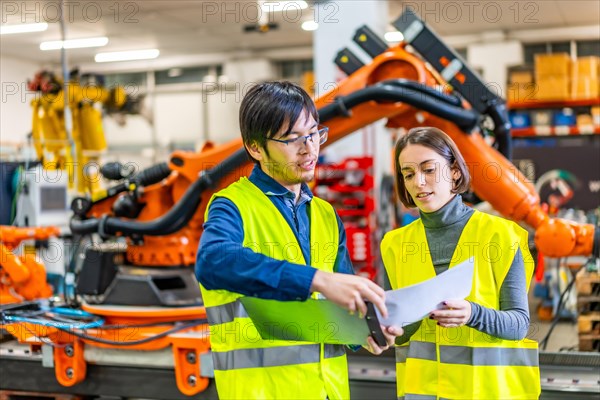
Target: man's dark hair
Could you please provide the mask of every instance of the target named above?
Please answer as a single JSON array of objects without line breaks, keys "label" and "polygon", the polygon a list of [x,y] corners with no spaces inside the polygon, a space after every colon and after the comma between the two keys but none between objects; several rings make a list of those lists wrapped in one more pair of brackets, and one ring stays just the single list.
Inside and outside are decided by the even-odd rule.
[{"label": "man's dark hair", "polygon": [[[296,84],[286,81],[271,81],[258,84],[252,87],[244,97],[241,104],[239,115],[239,121],[242,138],[245,145],[255,143],[266,151],[267,138],[272,138],[282,129],[286,129],[285,133],[289,133],[297,121],[302,111],[309,113],[318,122],[318,114],[314,103],[306,91]],[[249,153],[250,157],[255,163],[259,162],[252,158]]]},{"label": "man's dark hair", "polygon": [[470,188],[470,176],[469,171],[462,155],[451,138],[438,128],[432,127],[419,127],[410,129],[407,134],[401,137],[397,142],[395,146],[394,159],[396,178],[396,188],[399,199],[406,207],[411,208],[416,207],[416,204],[406,188],[399,161],[400,154],[409,144],[420,145],[424,146],[433,150],[445,159],[452,170],[456,170],[460,172],[460,177],[453,182],[452,193],[464,193]]}]

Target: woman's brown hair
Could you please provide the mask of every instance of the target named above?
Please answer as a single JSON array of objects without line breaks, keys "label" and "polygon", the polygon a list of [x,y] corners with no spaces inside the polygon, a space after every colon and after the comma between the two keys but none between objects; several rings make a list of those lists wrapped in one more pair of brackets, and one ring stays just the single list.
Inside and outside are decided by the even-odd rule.
[{"label": "woman's brown hair", "polygon": [[452,170],[456,170],[460,172],[460,176],[453,183],[452,193],[460,194],[466,192],[470,186],[470,175],[463,157],[453,141],[450,137],[438,128],[430,127],[411,128],[407,134],[401,137],[397,142],[395,146],[394,159],[396,174],[396,187],[398,196],[401,202],[407,207],[412,208],[417,206],[408,192],[404,183],[404,179],[401,173],[401,167],[399,163],[399,157],[404,148],[410,144],[425,146],[433,150],[445,159]]}]

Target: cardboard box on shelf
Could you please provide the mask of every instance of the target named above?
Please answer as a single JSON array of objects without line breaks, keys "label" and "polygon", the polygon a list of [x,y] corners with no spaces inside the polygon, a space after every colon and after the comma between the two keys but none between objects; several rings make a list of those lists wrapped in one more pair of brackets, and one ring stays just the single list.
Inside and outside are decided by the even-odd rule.
[{"label": "cardboard box on shelf", "polygon": [[600,97],[599,89],[600,89],[599,83],[599,79],[596,77],[584,77],[580,76],[572,79],[572,84],[571,97],[574,99],[592,99]]},{"label": "cardboard box on shelf", "polygon": [[533,72],[531,71],[514,71],[510,73],[509,78],[509,83],[512,84],[525,84],[532,83],[533,81]]},{"label": "cardboard box on shelf", "polygon": [[589,56],[587,57],[580,57],[574,61],[573,66],[573,75],[595,78],[597,79],[600,72],[600,57],[594,56]]},{"label": "cardboard box on shelf", "polygon": [[507,100],[511,102],[519,102],[530,101],[535,99],[535,94],[537,90],[537,85],[532,82],[527,83],[511,83],[508,87]]},{"label": "cardboard box on shelf", "polygon": [[568,53],[554,53],[552,54],[536,54],[534,58],[534,68],[536,81],[550,77],[562,77],[566,78],[570,76],[572,60]]},{"label": "cardboard box on shelf", "polygon": [[576,123],[578,127],[592,126],[593,124],[593,120],[591,115],[589,114],[580,114],[576,116]]},{"label": "cardboard box on shelf", "polygon": [[600,97],[600,57],[592,56],[587,57],[582,57],[573,62],[572,75],[572,82],[571,97],[574,99],[587,99]]},{"label": "cardboard box on shelf", "polygon": [[534,99],[543,101],[550,100],[567,100],[570,96],[570,80],[566,77],[547,77],[540,79],[538,78],[536,82],[536,87],[537,91],[535,92]]},{"label": "cardboard box on shelf", "polygon": [[536,110],[531,113],[532,126],[536,127],[547,126],[551,126],[552,122],[552,111],[546,110]]}]

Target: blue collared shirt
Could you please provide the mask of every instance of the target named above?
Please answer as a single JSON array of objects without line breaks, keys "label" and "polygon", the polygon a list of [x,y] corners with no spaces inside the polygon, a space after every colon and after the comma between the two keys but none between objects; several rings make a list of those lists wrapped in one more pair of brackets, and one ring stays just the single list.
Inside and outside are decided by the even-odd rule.
[{"label": "blue collared shirt", "polygon": [[[223,197],[215,198],[211,203],[198,250],[195,273],[198,280],[205,288],[211,290],[222,289],[260,298],[282,300],[306,300],[310,295],[310,288],[316,269],[310,266],[310,228],[309,209],[313,195],[306,184],[302,183],[299,201],[295,203],[295,195],[261,170],[256,165],[248,179],[266,194],[286,220],[297,238],[308,266],[277,260],[243,247],[244,232],[242,220],[238,209],[232,201]],[[336,214],[339,232],[339,246],[334,268],[335,272],[354,274],[346,244],[346,233],[340,218]]]}]

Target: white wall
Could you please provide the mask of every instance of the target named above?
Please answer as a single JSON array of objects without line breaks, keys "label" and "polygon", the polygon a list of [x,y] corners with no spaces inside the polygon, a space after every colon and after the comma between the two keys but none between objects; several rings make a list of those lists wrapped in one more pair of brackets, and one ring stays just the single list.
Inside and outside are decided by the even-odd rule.
[{"label": "white wall", "polygon": [[113,116],[104,116],[103,120],[104,132],[107,143],[109,147],[120,147],[136,145],[153,147],[153,129],[149,122],[144,117],[137,115],[128,115],[118,121]]},{"label": "white wall", "polygon": [[238,88],[223,88],[217,91],[205,93],[205,109],[207,113],[207,134],[206,139],[216,143],[225,143],[240,137],[239,122],[238,116],[242,93],[238,93]]},{"label": "white wall", "polygon": [[153,114],[157,140],[160,146],[165,146],[171,143],[195,143],[202,140],[204,135],[202,127],[204,118],[201,94],[196,92],[185,92],[183,93],[157,93],[155,97]]},{"label": "white wall", "polygon": [[482,77],[492,91],[506,99],[508,97],[507,90],[507,67],[522,65],[524,61],[521,41],[511,41],[506,41],[472,44],[467,47],[467,59],[468,65],[472,68],[479,68],[484,72]]},{"label": "white wall", "polygon": [[[121,161],[126,157],[134,157],[141,160],[142,165],[166,159],[173,148],[199,149],[205,141],[221,144],[239,138],[238,112],[242,94],[242,88],[235,85],[228,87],[220,85],[203,85],[195,84],[186,88],[161,88],[145,100],[151,110],[153,126],[145,116],[129,115],[124,118],[125,124],[121,125],[112,117],[108,116],[103,119],[106,140],[112,153]],[[111,159],[112,155],[106,155]],[[156,152],[151,151],[154,147]]]},{"label": "white wall", "polygon": [[32,128],[32,111],[30,103],[34,98],[34,93],[27,90],[27,80],[33,78],[35,74],[40,68],[37,64],[9,57],[3,56],[0,59],[1,104],[0,102],[0,140],[4,143],[24,142],[28,133],[30,133]]},{"label": "white wall", "polygon": [[223,66],[223,74],[227,80],[228,84],[209,87],[203,94],[203,103],[207,114],[206,133],[206,139],[216,143],[223,143],[240,138],[238,113],[241,102],[244,96],[253,85],[260,82],[274,79],[276,75],[273,62],[269,58],[259,57],[227,60]]},{"label": "white wall", "polygon": [[223,74],[228,78],[228,82],[244,86],[266,80],[273,79],[275,73],[272,62],[265,58],[251,58],[249,59],[242,59],[227,61],[223,66]]}]

